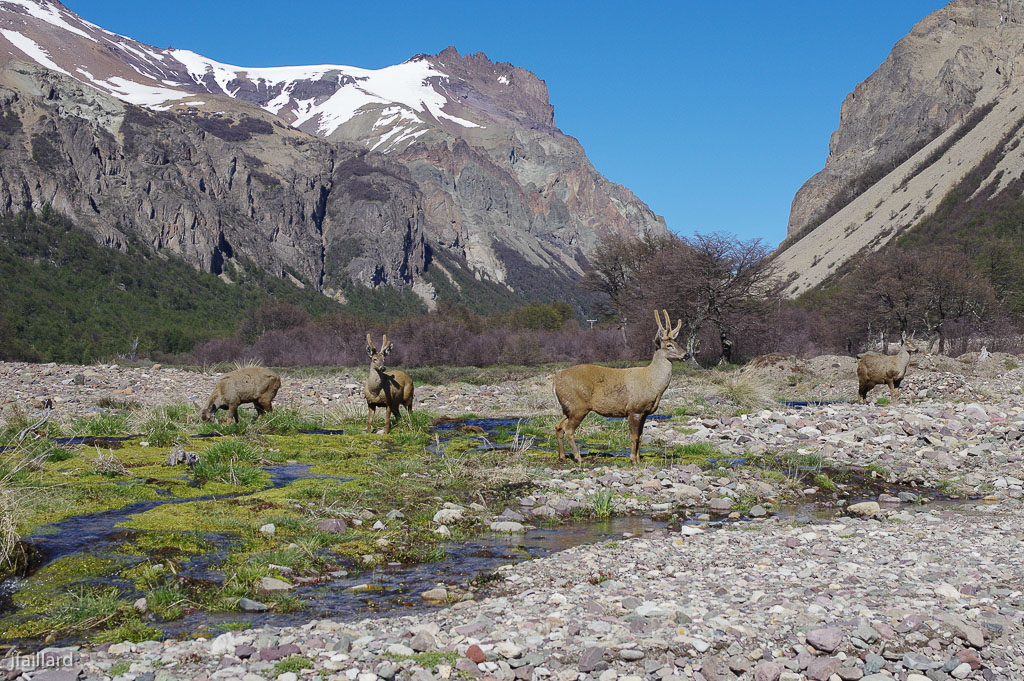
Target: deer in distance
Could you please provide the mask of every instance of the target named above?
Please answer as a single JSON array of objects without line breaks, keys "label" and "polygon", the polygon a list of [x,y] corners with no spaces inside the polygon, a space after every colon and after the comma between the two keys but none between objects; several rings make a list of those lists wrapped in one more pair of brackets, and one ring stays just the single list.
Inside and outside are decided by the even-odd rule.
[{"label": "deer in distance", "polygon": [[274,372],[262,367],[249,367],[233,371],[221,377],[217,382],[214,390],[201,413],[201,420],[206,421],[212,420],[219,409],[227,409],[230,416],[236,424],[239,422],[238,409],[241,404],[252,403],[257,411],[257,418],[267,412],[273,412],[272,402],[281,386],[281,380]]},{"label": "deer in distance", "polygon": [[364,394],[368,408],[367,433],[371,433],[376,407],[385,408],[385,434],[390,432],[392,413],[397,421],[400,415],[399,406],[405,406],[407,413],[411,418],[414,390],[413,380],[404,372],[399,370],[386,371],[385,359],[393,347],[384,334],[379,352],[374,346],[369,333],[367,333],[367,351],[370,358],[369,374],[364,387]]},{"label": "deer in distance", "polygon": [[862,403],[866,401],[867,393],[877,385],[885,384],[889,387],[893,404],[897,399],[897,389],[901,386],[911,359],[911,354],[919,352],[919,348],[904,333],[901,340],[900,352],[896,355],[892,356],[875,353],[863,353],[858,356],[857,374],[859,385],[859,396]]},{"label": "deer in distance", "polygon": [[567,435],[576,462],[583,462],[574,437],[576,429],[589,412],[593,411],[603,416],[627,417],[632,441],[630,459],[633,464],[639,464],[639,447],[644,425],[648,416],[657,410],[662,396],[671,379],[672,360],[686,360],[688,353],[675,342],[682,326],[682,319],[672,328],[668,312],[663,309],[664,325],[656,309],[654,312],[659,331],[655,338],[655,351],[649,366],[628,368],[609,368],[591,364],[576,365],[558,372],[553,378],[554,392],[564,415],[555,428],[559,449],[559,461],[565,462],[564,440]]}]

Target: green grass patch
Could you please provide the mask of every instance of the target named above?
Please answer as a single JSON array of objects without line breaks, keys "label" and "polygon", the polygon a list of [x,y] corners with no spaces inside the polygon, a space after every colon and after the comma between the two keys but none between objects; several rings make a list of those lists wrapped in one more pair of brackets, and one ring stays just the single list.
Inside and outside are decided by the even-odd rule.
[{"label": "green grass patch", "polygon": [[314,669],[314,662],[309,657],[302,655],[293,655],[277,662],[274,667],[274,671],[278,674],[290,672],[298,674],[306,669]]}]

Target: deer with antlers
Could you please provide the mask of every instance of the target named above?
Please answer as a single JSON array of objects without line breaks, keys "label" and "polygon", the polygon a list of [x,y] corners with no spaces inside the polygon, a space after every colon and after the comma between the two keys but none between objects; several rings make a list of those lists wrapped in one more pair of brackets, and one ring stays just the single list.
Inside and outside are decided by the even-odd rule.
[{"label": "deer with antlers", "polygon": [[582,461],[574,436],[576,429],[589,412],[593,411],[604,416],[627,417],[632,441],[630,458],[632,463],[639,464],[639,447],[644,424],[648,416],[657,410],[661,398],[671,379],[672,360],[686,360],[688,353],[675,342],[682,326],[682,319],[672,328],[668,312],[663,309],[664,323],[655,309],[655,316],[659,331],[655,338],[655,352],[649,365],[624,369],[610,368],[589,364],[575,365],[559,372],[553,378],[554,391],[564,415],[555,428],[559,449],[559,460],[565,462],[564,438],[568,436],[576,463]]},{"label": "deer with antlers", "polygon": [[392,413],[398,421],[400,406],[404,406],[411,419],[414,390],[413,380],[404,372],[400,370],[386,371],[385,358],[391,351],[393,346],[384,334],[379,352],[374,345],[368,332],[367,334],[367,351],[370,358],[370,369],[364,388],[364,394],[368,408],[367,434],[371,432],[376,408],[382,406],[385,410],[385,434],[390,432]]},{"label": "deer with antlers", "polygon": [[869,352],[858,355],[857,373],[859,386],[858,392],[861,403],[866,401],[867,393],[877,385],[886,385],[890,388],[891,402],[896,403],[898,394],[897,390],[901,385],[911,361],[911,354],[918,353],[919,349],[912,338],[908,338],[904,332],[902,336],[899,354],[892,356]]}]

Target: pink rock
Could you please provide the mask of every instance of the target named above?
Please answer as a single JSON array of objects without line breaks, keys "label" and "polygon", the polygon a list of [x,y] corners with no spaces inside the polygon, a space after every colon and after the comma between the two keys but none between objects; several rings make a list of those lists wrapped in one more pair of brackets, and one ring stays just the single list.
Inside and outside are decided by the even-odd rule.
[{"label": "pink rock", "polygon": [[778,681],[781,675],[782,667],[778,664],[774,662],[763,662],[754,667],[754,681]]},{"label": "pink rock", "polygon": [[843,631],[837,627],[829,627],[808,632],[805,636],[807,643],[811,645],[818,650],[830,653],[835,651],[839,646],[843,637]]}]

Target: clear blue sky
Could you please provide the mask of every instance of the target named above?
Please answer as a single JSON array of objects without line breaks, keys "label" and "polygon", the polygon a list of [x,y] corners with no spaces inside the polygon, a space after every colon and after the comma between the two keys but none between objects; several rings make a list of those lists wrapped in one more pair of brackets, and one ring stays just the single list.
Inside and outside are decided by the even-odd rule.
[{"label": "clear blue sky", "polygon": [[669,228],[682,235],[722,230],[776,244],[784,237],[790,204],[798,187],[823,166],[844,96],[879,66],[894,45],[917,21],[946,3],[939,0],[776,1],[622,3],[602,0],[587,2],[460,2],[445,0],[422,2],[182,0],[147,2],[136,0],[64,0],[69,8],[102,27],[160,47],[187,48],[221,62],[250,66],[332,63],[377,68],[401,62],[418,53],[436,53],[450,45],[529,69],[547,82],[559,128],[580,140],[597,169],[613,181],[626,185],[667,220]]}]

